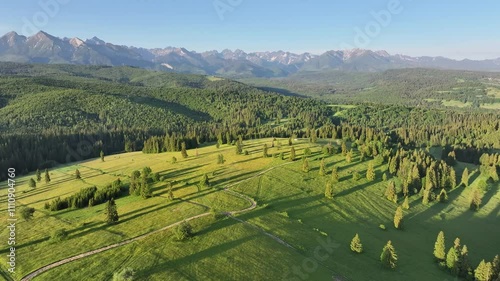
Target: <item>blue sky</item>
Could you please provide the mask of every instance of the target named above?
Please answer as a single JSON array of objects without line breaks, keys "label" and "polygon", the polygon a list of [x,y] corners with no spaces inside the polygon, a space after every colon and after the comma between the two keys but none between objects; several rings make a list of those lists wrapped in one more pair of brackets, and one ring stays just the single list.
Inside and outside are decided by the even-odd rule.
[{"label": "blue sky", "polygon": [[[427,55],[479,59],[500,57],[500,0],[469,1],[461,0],[344,0],[127,0],[118,1],[104,0],[15,0],[0,3],[0,34],[13,30],[26,35],[40,29],[59,37],[77,37],[84,39],[96,36],[108,42],[152,48],[157,47],[176,46],[198,51],[232,49],[241,49],[247,51],[281,50],[318,53],[328,50],[356,47],[414,55]],[[378,19],[374,14],[385,15]]]}]

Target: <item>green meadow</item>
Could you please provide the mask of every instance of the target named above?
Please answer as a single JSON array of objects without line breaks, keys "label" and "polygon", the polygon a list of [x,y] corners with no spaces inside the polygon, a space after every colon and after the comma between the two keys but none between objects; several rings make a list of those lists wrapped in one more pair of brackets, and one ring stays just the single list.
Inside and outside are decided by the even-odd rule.
[{"label": "green meadow", "polygon": [[[458,162],[454,168],[459,176],[466,166],[472,174],[470,187],[459,186],[450,191],[448,204],[434,203],[424,206],[419,195],[410,196],[410,209],[404,211],[404,229],[394,229],[393,217],[398,204],[383,198],[387,183],[381,179],[388,164],[376,165],[377,179],[369,182],[365,176],[369,160],[361,162],[358,153],[349,164],[341,154],[323,155],[321,148],[329,142],[322,140],[315,144],[302,139],[294,142],[298,160],[288,162],[289,150],[288,139],[281,139],[282,147],[271,147],[272,139],[243,141],[249,155],[236,155],[234,146],[223,145],[218,149],[213,145],[187,151],[189,156],[185,159],[178,153],[145,154],[138,152],[105,156],[105,161],[94,159],[51,169],[51,183],[38,183],[35,189],[28,188],[27,181],[35,175],[17,178],[17,204],[36,208],[34,218],[29,221],[19,220],[17,226],[17,255],[16,280],[43,266],[63,259],[146,234],[191,217],[213,211],[222,212],[238,211],[251,207],[251,203],[242,196],[224,191],[225,186],[256,201],[256,208],[233,217],[209,215],[189,221],[195,230],[195,236],[185,241],[175,241],[172,229],[162,231],[137,241],[48,270],[32,280],[112,280],[113,274],[127,267],[135,269],[137,280],[333,280],[451,280],[453,276],[438,267],[433,256],[434,242],[439,231],[445,231],[447,250],[458,236],[467,247],[474,269],[482,259],[491,260],[500,250],[500,196],[498,183],[490,184],[479,212],[469,211],[470,193],[482,178],[477,166]],[[105,224],[104,204],[82,209],[71,209],[55,212],[44,210],[44,203],[58,197],[67,197],[85,187],[95,186],[101,188],[119,178],[126,183],[131,172],[147,166],[167,179],[154,184],[152,198],[144,199],[139,196],[124,196],[116,200],[120,221],[114,225]],[[382,248],[388,240],[392,241],[398,255],[398,266],[394,271],[383,268],[379,259]],[[338,167],[340,181],[334,185],[334,199],[326,199],[324,193],[333,165]],[[364,246],[363,254],[353,254],[348,244],[357,232]],[[54,242],[49,238],[56,229],[66,229],[69,236],[61,242]],[[6,221],[6,189],[1,189],[0,219]],[[310,172],[303,172],[301,158],[308,147],[313,153],[308,157]],[[197,184],[206,173],[212,186],[199,190]],[[7,248],[4,243],[0,249],[2,270],[5,271]],[[175,200],[167,200],[167,181],[172,182]],[[324,158],[327,174],[319,176],[320,161]],[[268,144],[271,157],[263,158],[263,144]],[[224,154],[225,164],[217,164],[218,154]],[[354,171],[362,176],[358,181],[351,178]],[[75,179],[74,173],[78,168],[83,179]],[[285,160],[273,157],[283,151]],[[0,235],[6,237],[8,229],[2,228]],[[176,157],[178,162],[172,163],[171,158]]]}]

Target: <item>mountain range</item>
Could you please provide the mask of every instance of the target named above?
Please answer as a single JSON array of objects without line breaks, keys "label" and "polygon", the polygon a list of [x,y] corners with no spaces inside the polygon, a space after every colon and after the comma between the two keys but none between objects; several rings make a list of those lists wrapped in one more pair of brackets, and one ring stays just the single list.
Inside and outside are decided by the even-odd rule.
[{"label": "mountain range", "polygon": [[308,53],[298,54],[282,51],[255,52],[247,53],[241,50],[206,51],[200,53],[177,47],[156,48],[152,49],[119,45],[106,42],[96,37],[85,40],[77,38],[60,38],[41,31],[29,37],[10,32],[0,38],[0,61],[5,61],[33,63],[99,65],[121,66],[125,65],[151,69],[184,73],[215,75],[238,78],[243,77],[285,77],[299,72],[336,70],[356,72],[373,72],[404,68],[428,68],[482,71],[500,71],[500,58],[484,60],[458,60],[442,57],[414,57],[398,54],[392,55],[385,51],[376,51],[360,49],[328,51],[320,55]]}]

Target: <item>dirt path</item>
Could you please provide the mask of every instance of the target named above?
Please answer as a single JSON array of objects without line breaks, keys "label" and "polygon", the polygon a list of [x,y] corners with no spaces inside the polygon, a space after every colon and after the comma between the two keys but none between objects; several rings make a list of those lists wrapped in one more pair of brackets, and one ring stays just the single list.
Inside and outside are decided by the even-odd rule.
[{"label": "dirt path", "polygon": [[[183,222],[192,220],[210,215],[210,212],[207,212],[187,218],[183,220],[169,225],[157,230],[114,244],[101,248],[87,252],[71,257],[49,264],[38,269],[23,277],[20,281],[28,281],[43,273],[56,267],[100,253],[141,240],[150,236],[177,226]],[[234,215],[250,211],[256,208],[257,204],[253,199],[243,194],[230,190],[230,188],[257,177],[261,176],[266,173],[280,167],[294,163],[292,162],[288,162],[283,164],[272,167],[258,173],[248,178],[226,186],[223,191],[232,195],[242,198],[251,203],[251,206],[242,210],[231,211],[226,214],[231,218],[258,229],[266,235],[280,243],[288,247],[293,248],[293,247],[274,235],[268,233],[258,227],[239,219],[235,218]]]}]

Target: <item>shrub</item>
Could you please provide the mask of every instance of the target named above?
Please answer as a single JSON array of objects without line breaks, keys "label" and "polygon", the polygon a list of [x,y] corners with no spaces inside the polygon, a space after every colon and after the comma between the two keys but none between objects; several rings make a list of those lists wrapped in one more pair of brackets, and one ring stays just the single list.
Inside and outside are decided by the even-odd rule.
[{"label": "shrub", "polygon": [[64,229],[58,229],[54,231],[51,236],[51,241],[58,242],[65,240],[68,236],[68,234],[66,230]]}]

